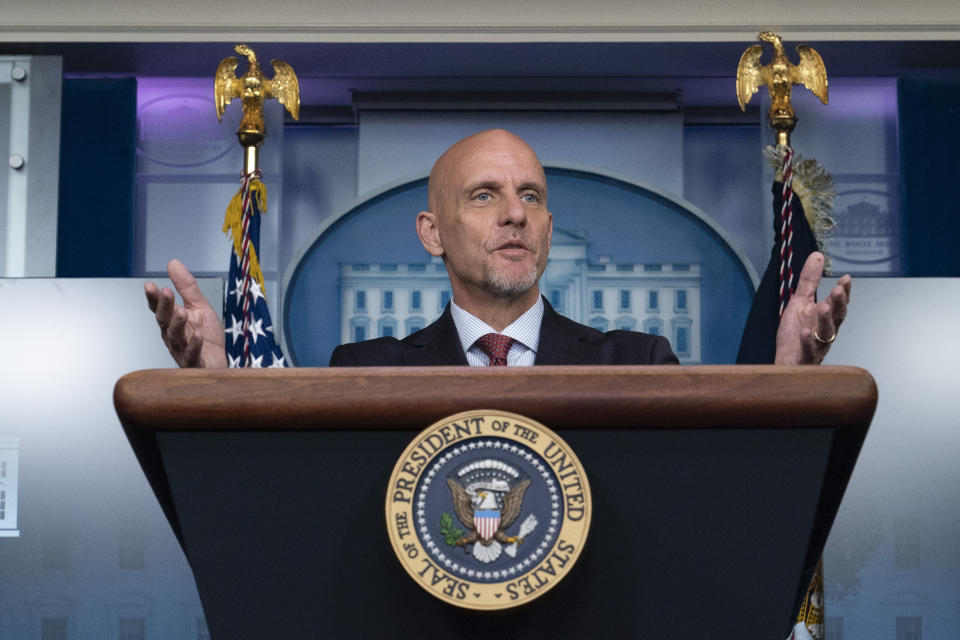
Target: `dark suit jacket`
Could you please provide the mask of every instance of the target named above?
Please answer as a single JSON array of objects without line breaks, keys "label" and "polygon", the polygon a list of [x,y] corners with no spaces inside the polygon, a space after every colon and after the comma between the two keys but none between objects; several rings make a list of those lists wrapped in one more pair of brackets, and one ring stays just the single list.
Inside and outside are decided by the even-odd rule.
[{"label": "dark suit jacket", "polygon": [[[544,311],[535,365],[557,365],[678,364],[678,360],[665,337],[630,331],[611,331],[605,333],[575,322],[559,314],[544,299]],[[451,313],[449,305],[437,321],[423,329],[401,340],[394,338],[381,338],[338,346],[332,353],[330,366],[421,366],[468,365]]]}]

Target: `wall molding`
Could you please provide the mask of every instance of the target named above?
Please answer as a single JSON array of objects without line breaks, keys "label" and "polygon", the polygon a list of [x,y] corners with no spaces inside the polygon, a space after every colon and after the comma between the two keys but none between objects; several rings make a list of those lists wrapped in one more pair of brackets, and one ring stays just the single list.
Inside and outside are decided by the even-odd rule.
[{"label": "wall molding", "polygon": [[493,24],[325,24],[261,22],[257,25],[195,22],[191,24],[177,23],[123,23],[106,20],[95,23],[46,23],[25,22],[0,24],[0,42],[209,42],[260,41],[317,42],[697,42],[753,41],[760,30],[777,29],[787,41],[809,40],[830,41],[919,41],[960,40],[960,21],[910,23],[765,23],[692,25],[688,24],[576,24],[503,25]]}]

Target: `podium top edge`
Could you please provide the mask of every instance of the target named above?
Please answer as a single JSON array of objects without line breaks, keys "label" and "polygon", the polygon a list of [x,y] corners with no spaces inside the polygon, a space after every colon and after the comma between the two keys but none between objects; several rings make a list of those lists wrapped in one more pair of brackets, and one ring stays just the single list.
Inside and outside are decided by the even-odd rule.
[{"label": "podium top edge", "polygon": [[663,428],[856,427],[866,430],[877,404],[877,386],[868,372],[857,367],[744,365],[668,366],[549,366],[494,368],[448,367],[399,367],[256,369],[211,370],[197,369],[140,370],[121,377],[113,393],[117,412],[128,434],[132,431],[420,429],[444,417],[468,409],[499,409],[525,415],[555,428]]}]

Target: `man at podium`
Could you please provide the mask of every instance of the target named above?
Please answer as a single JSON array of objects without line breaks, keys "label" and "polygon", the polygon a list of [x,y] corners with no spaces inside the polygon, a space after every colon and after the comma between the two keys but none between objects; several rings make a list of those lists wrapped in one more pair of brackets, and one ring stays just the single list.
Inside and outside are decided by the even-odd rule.
[{"label": "man at podium", "polygon": [[[520,138],[502,129],[477,133],[454,144],[436,161],[430,174],[428,210],[418,213],[415,226],[422,245],[433,256],[443,258],[451,282],[452,300],[437,321],[404,339],[380,338],[336,347],[330,360],[331,366],[393,366],[428,365],[515,366],[543,364],[674,364],[678,361],[665,337],[630,331],[601,332],[573,321],[555,312],[539,293],[538,282],[546,267],[553,226],[552,214],[548,211],[546,177],[534,151]],[[172,291],[149,282],[144,286],[149,308],[154,312],[165,343],[179,367],[226,368],[225,335],[218,314],[200,292],[192,275],[180,261],[172,260],[167,271],[185,304],[177,305]],[[814,298],[823,270],[823,254],[813,253],[804,264],[796,291],[781,317],[776,346],[776,364],[817,364],[823,360],[845,315],[851,287],[850,275],[842,276],[825,301],[817,303]]]}]

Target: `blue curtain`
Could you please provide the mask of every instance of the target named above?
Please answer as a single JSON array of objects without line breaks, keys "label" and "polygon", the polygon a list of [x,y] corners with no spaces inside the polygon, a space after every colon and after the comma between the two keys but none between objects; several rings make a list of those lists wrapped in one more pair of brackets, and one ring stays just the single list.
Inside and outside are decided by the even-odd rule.
[{"label": "blue curtain", "polygon": [[64,79],[62,98],[57,257],[57,277],[129,277],[133,272],[136,117],[136,78],[117,79]]},{"label": "blue curtain", "polygon": [[956,249],[957,241],[952,232],[957,229],[960,221],[960,125],[960,79],[902,78],[898,83],[901,182],[904,222],[905,274],[916,277],[960,277],[960,252]]}]

